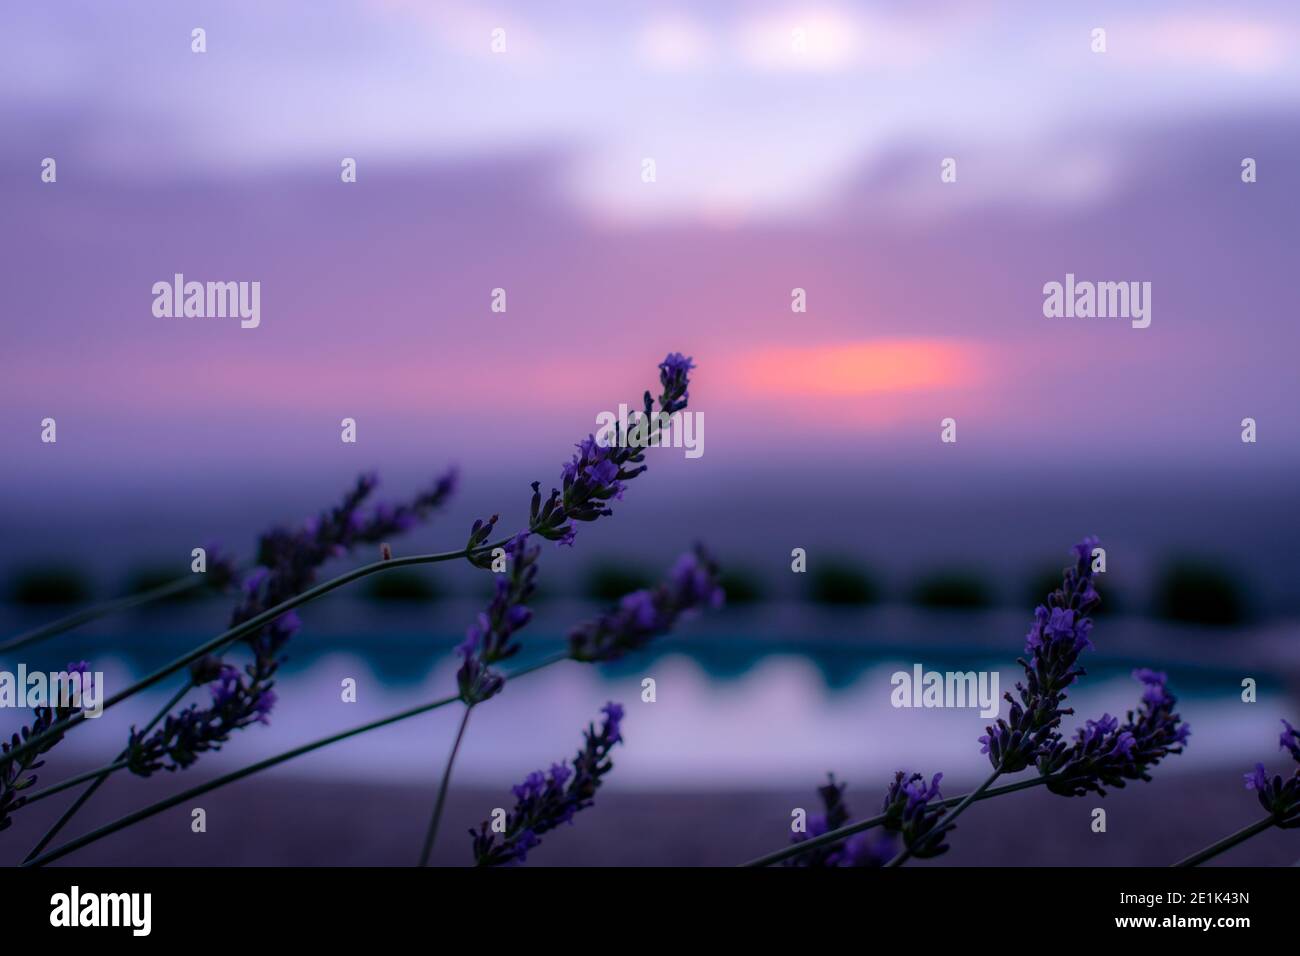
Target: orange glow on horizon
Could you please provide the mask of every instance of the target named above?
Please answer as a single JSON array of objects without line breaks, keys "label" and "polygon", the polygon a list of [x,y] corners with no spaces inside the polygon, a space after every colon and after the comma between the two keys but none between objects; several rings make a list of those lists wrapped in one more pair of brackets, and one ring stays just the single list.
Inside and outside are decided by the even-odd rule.
[{"label": "orange glow on horizon", "polygon": [[952,388],[972,385],[978,380],[980,363],[975,345],[948,340],[905,339],[883,339],[824,345],[760,349],[740,359],[737,370],[743,387],[779,394],[811,396],[848,396]]}]

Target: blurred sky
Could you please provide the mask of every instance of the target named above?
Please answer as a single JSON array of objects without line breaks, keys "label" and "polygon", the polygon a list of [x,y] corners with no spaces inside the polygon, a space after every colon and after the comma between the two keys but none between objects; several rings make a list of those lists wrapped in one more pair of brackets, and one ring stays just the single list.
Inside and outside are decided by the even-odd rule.
[{"label": "blurred sky", "polygon": [[[638,400],[668,350],[696,357],[692,405],[706,417],[705,458],[671,465],[717,493],[758,470],[804,482],[941,467],[957,461],[1012,473],[1052,468],[1100,486],[1143,466],[1291,482],[1297,461],[1295,271],[1300,190],[1300,10],[1292,3],[668,3],[238,2],[77,2],[0,6],[0,261],[3,265],[0,410],[8,516],[73,497],[135,508],[185,484],[210,501],[273,476],[336,489],[363,466],[407,479],[457,459],[477,478],[547,479],[600,411]],[[1041,286],[1070,272],[1082,279],[1151,281],[1153,324],[1043,318]],[[154,318],[151,286],[180,272],[189,279],[261,281],[262,327],[244,331],[234,320]],[[939,448],[939,419],[958,418],[959,448]],[[58,418],[58,446],[39,444],[39,421]],[[1259,445],[1238,441],[1243,416],[1259,420]],[[360,444],[338,441],[343,416],[358,419]],[[358,160],[359,182],[339,182],[341,158]],[[958,159],[958,183],[939,182],[941,159]],[[40,183],[43,157],[58,159],[58,184]],[[1244,156],[1258,159],[1259,183],[1239,181]],[[808,314],[790,313],[794,286],[808,290]],[[1092,28],[1107,29],[1108,53],[1089,52]],[[194,26],[207,29],[207,54],[189,52]],[[506,315],[488,310],[496,286],[508,291]],[[656,159],[658,182],[641,182],[642,157]],[[506,29],[506,54],[489,49],[495,27]]]}]

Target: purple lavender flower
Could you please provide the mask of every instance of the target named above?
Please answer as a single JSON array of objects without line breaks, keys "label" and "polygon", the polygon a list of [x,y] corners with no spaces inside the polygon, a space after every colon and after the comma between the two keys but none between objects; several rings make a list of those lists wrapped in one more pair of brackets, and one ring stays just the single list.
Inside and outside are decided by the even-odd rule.
[{"label": "purple lavender flower", "polygon": [[1263,763],[1257,763],[1253,773],[1244,775],[1247,789],[1256,791],[1260,804],[1274,819],[1274,823],[1281,828],[1300,828],[1300,770],[1285,779],[1281,773],[1269,776]]},{"label": "purple lavender flower", "polygon": [[[305,522],[300,529],[275,527],[259,538],[257,565],[242,581],[242,600],[232,613],[230,623],[235,627],[313,586],[320,567],[330,559],[403,532],[444,504],[457,487],[456,472],[451,469],[408,503],[378,506],[366,515],[360,510],[379,482],[372,472],[361,475],[339,505]],[[196,683],[211,681],[212,704],[205,709],[194,704],[167,718],[147,739],[132,728],[128,749],[128,768],[145,777],[164,767],[169,770],[188,768],[204,752],[220,749],[233,732],[255,723],[267,724],[275,702],[274,677],[284,659],[281,651],[301,625],[298,615],[291,610],[243,639],[253,652],[253,660],[241,670],[210,657],[192,664],[191,675]]]},{"label": "purple lavender flower", "polygon": [[1098,541],[1090,536],[1074,546],[1075,564],[1064,571],[1062,586],[1048,596],[1047,603],[1036,608],[1034,622],[1026,638],[1025,657],[1018,660],[1025,672],[1025,682],[1017,682],[1018,700],[1009,693],[1003,695],[1011,705],[1009,716],[988,727],[980,742],[993,767],[1004,773],[1016,772],[1032,764],[1040,754],[1052,750],[1060,740],[1058,728],[1062,718],[1074,710],[1060,706],[1067,696],[1066,689],[1086,671],[1076,665],[1080,653],[1091,646],[1092,620],[1086,616],[1101,601],[1092,581],[1091,554]]},{"label": "purple lavender flower", "polygon": [[534,591],[540,547],[527,547],[528,532],[520,532],[504,546],[508,570],[496,577],[494,598],[467,631],[466,639],[457,647],[457,654],[464,660],[456,676],[461,697],[470,706],[483,702],[498,693],[504,687],[504,678],[491,669],[491,665],[514,656],[521,647],[512,641],[513,635],[531,620],[532,612],[525,604]]},{"label": "purple lavender flower", "polygon": [[[1255,791],[1261,805],[1272,817],[1275,824],[1283,829],[1300,828],[1300,765],[1288,778],[1278,773],[1270,776],[1262,763],[1257,763],[1253,772],[1244,775],[1246,789]],[[1280,749],[1288,750],[1296,762],[1300,764],[1300,737],[1294,727],[1283,718],[1284,729],[1279,738]]]},{"label": "purple lavender flower", "polygon": [[[465,550],[469,552],[474,552],[486,545],[500,517],[494,514],[486,522],[481,519],[476,519],[472,526]],[[481,551],[467,554],[467,559],[472,565],[484,569],[489,569],[493,562],[492,551]]]},{"label": "purple lavender flower", "polygon": [[535,581],[538,571],[537,562],[540,555],[540,547],[528,547],[528,533],[522,531],[503,546],[506,559],[506,571],[496,576],[492,600],[468,631],[461,650],[478,649],[486,664],[491,664],[513,657],[520,648],[512,642],[513,634],[531,621],[532,613],[525,603],[535,591]]},{"label": "purple lavender flower", "polygon": [[1288,750],[1296,761],[1300,764],[1300,735],[1292,725],[1284,719],[1281,719],[1284,729],[1279,738],[1279,748]]},{"label": "purple lavender flower", "polygon": [[945,813],[943,806],[931,806],[932,802],[940,798],[939,784],[944,774],[936,773],[928,785],[920,773],[907,774],[900,770],[896,774],[887,791],[882,810],[886,817],[883,827],[886,832],[901,835],[904,846],[918,859],[937,857],[950,849],[944,841],[947,834],[956,828],[954,824],[938,826]]},{"label": "purple lavender flower", "polygon": [[[409,503],[377,506],[369,515],[362,515],[360,508],[379,482],[373,473],[362,474],[340,505],[306,522],[301,529],[274,528],[260,538],[256,568],[244,582],[245,599],[232,615],[231,625],[240,624],[311,587],[321,565],[362,545],[378,544],[390,536],[402,533],[445,503],[457,486],[456,472],[451,469]],[[285,615],[244,639],[260,657],[272,657],[297,628],[296,616]]]},{"label": "purple lavender flower", "polygon": [[[818,787],[818,794],[824,806],[824,813],[807,817],[807,833],[793,833],[791,842],[797,844],[847,825],[850,821],[850,814],[842,796],[847,785],[836,782],[833,772],[828,777],[828,783]],[[834,844],[827,847],[820,847],[785,861],[785,865],[800,867],[817,867],[838,866],[844,844]]]},{"label": "purple lavender flower", "polygon": [[543,835],[562,824],[571,823],[577,813],[593,804],[594,796],[604,777],[613,767],[608,755],[613,747],[622,741],[621,724],[624,714],[622,706],[610,701],[602,710],[604,721],[599,731],[590,723],[584,734],[584,744],[572,762],[572,767],[556,762],[546,774],[539,770],[527,775],[522,783],[512,788],[516,801],[514,808],[506,816],[504,833],[494,832],[490,821],[484,821],[478,829],[470,829],[476,866],[490,866],[525,862],[528,852],[540,844]]},{"label": "purple lavender flower", "polygon": [[[612,514],[610,500],[621,500],[626,483],[645,471],[643,448],[668,417],[688,406],[689,371],[694,368],[692,360],[671,352],[659,366],[662,390],[658,399],[659,413],[654,411],[655,401],[647,390],[644,396],[644,414],[629,423],[627,432],[619,430],[604,444],[591,434],[578,443],[573,458],[562,466],[562,489],[552,489],[549,497],[543,502],[539,482],[532,483],[533,493],[530,509],[529,531],[564,545],[571,545],[576,535],[575,522],[589,522]],[[644,440],[628,441],[632,433],[639,433]]]},{"label": "purple lavender flower", "polygon": [[462,700],[468,704],[473,705],[486,701],[504,689],[505,677],[486,665],[475,651],[464,652],[463,645],[457,652],[462,654],[463,662],[457,672],[457,682],[458,692]]},{"label": "purple lavender flower", "polygon": [[219,543],[211,542],[205,546],[206,560],[206,583],[209,588],[218,591],[224,591],[238,580],[239,575],[237,562],[233,554],[226,551]]},{"label": "purple lavender flower", "polygon": [[[11,815],[27,801],[23,793],[37,783],[37,775],[33,772],[43,766],[44,762],[41,757],[64,739],[61,733],[14,759],[0,760],[0,832],[12,825]],[[53,705],[33,708],[34,720],[13,734],[9,741],[0,742],[0,757],[4,757],[32,737],[45,732],[57,723],[73,716],[81,710],[81,706],[70,701],[54,700]],[[93,677],[86,661],[67,664],[66,672],[79,674],[84,693]]]},{"label": "purple lavender flower", "polygon": [[882,868],[898,854],[898,841],[896,835],[883,829],[878,829],[855,834],[844,841],[842,853],[836,865],[840,867],[869,868]]},{"label": "purple lavender flower", "polygon": [[[843,842],[816,848],[785,861],[786,866],[817,868],[828,867],[881,867],[893,857],[897,850],[897,836],[883,829],[855,834]],[[824,814],[809,816],[807,823],[807,833],[795,833],[791,842],[798,844],[848,825],[851,821],[851,814],[842,796],[847,784],[837,783],[833,774],[828,774],[828,783],[817,789],[825,810]]]},{"label": "purple lavender flower", "polygon": [[717,608],[723,603],[724,595],[718,583],[718,568],[705,549],[698,544],[692,552],[683,555],[674,566],[667,580],[654,589],[637,591],[624,596],[616,607],[600,617],[577,626],[569,634],[570,653],[574,660],[593,662],[612,661],[643,647],[652,639],[671,630],[679,620],[703,608]]},{"label": "purple lavender flower", "polygon": [[236,690],[239,680],[239,671],[234,667],[222,664],[220,669],[220,673],[214,682],[210,684],[209,688],[214,706],[221,707],[231,702],[236,696]]},{"label": "purple lavender flower", "polygon": [[680,353],[670,353],[659,366],[662,391],[660,399],[661,410],[670,414],[685,408],[688,402],[689,374],[695,367],[692,359],[684,356]]},{"label": "purple lavender flower", "polygon": [[1133,671],[1133,677],[1143,684],[1143,693],[1137,711],[1129,711],[1123,723],[1105,713],[1099,721],[1088,720],[1071,742],[1060,737],[1041,752],[1036,762],[1040,773],[1053,776],[1046,785],[1052,792],[1067,796],[1082,796],[1092,791],[1105,796],[1103,785],[1123,789],[1126,780],[1151,780],[1149,771],[1168,755],[1182,753],[1191,730],[1174,710],[1176,698],[1167,691],[1165,674],[1147,669]]}]

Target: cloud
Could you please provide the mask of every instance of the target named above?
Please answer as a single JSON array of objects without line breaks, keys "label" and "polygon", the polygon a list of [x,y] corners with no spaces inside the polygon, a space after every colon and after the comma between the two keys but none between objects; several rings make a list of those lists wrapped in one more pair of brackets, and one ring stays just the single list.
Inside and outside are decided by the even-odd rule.
[{"label": "cloud", "polygon": [[735,28],[733,39],[741,60],[747,67],[764,71],[835,72],[858,68],[897,67],[917,64],[935,53],[939,45],[934,30],[920,30],[900,19],[871,16],[845,9],[825,8],[806,8],[775,14],[764,14],[741,21]]},{"label": "cloud", "polygon": [[1191,67],[1214,67],[1247,74],[1270,73],[1293,62],[1300,49],[1300,39],[1294,24],[1233,15],[1181,15],[1119,24],[1115,32],[1118,52]]},{"label": "cloud", "polygon": [[679,15],[663,15],[642,25],[637,35],[636,45],[639,59],[653,69],[678,70],[696,67],[715,61],[718,53],[714,38],[704,23],[698,20]]}]

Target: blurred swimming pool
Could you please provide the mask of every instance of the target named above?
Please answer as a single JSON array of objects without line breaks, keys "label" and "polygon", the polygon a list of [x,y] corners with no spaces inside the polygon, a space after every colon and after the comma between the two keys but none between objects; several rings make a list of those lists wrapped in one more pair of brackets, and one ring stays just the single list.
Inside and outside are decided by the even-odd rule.
[{"label": "blurred swimming pool", "polygon": [[[523,677],[474,714],[456,779],[499,786],[576,750],[582,729],[608,699],[628,707],[616,786],[643,789],[787,788],[813,784],[826,773],[876,780],[896,769],[945,772],[955,782],[983,776],[985,764],[976,741],[987,722],[976,709],[894,709],[889,675],[919,663],[929,670],[998,670],[1002,691],[1014,688],[1028,615],[1017,611],[927,613],[893,606],[834,613],[794,604],[735,610],[691,622],[641,655],[601,668],[566,662]],[[447,624],[469,620],[477,604],[455,601],[415,611],[337,599],[313,605],[281,676],[272,726],[250,728],[203,761],[206,770],[231,769],[299,744],[454,692],[453,648],[461,633]],[[1137,703],[1138,686],[1128,675],[1138,665],[1167,671],[1193,734],[1188,752],[1169,763],[1169,773],[1219,766],[1246,768],[1275,757],[1279,716],[1296,717],[1297,664],[1284,626],[1253,632],[1207,632],[1121,617],[1098,622],[1089,673],[1072,697],[1079,723],[1104,711],[1119,715]],[[85,657],[103,672],[112,692],[218,631],[224,612],[219,605],[157,610],[148,617],[87,628],[33,649],[28,666],[54,666]],[[448,707],[307,755],[287,765],[282,772],[331,779],[428,780],[445,757],[458,714]],[[107,760],[125,742],[129,725],[144,723],[176,685],[171,681],[155,692],[132,699],[69,737],[59,752],[81,761]],[[565,627],[596,610],[579,602],[546,604],[525,634],[526,651],[514,665],[521,666],[561,649]],[[1241,679],[1258,681],[1258,703],[1241,703]],[[357,702],[343,703],[340,684],[347,677],[357,681]],[[641,702],[642,679],[655,680],[656,702]],[[6,634],[26,625],[11,614]],[[21,722],[16,712],[7,716],[6,729]]]}]

